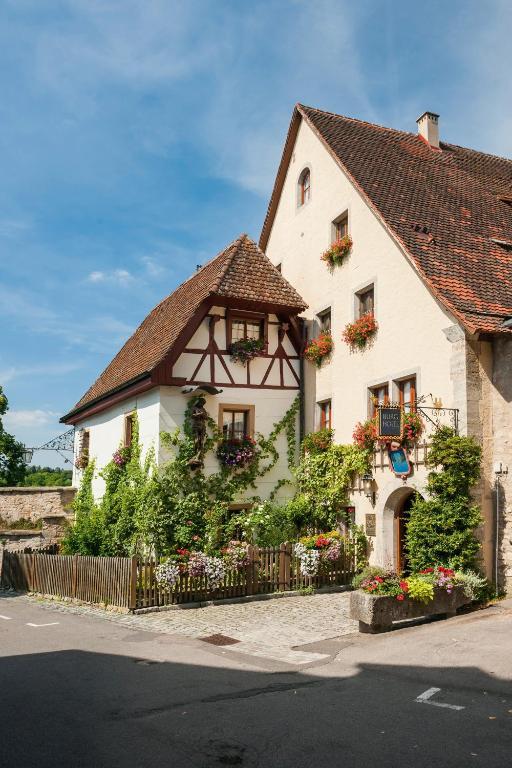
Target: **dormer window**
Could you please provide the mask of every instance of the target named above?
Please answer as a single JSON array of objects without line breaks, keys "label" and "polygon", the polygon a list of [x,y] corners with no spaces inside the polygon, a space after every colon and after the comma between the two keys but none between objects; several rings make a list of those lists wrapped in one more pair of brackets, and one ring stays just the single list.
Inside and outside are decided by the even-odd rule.
[{"label": "dormer window", "polygon": [[298,197],[299,207],[305,204],[310,201],[311,195],[311,177],[309,168],[305,168],[302,172],[299,178],[299,191]]},{"label": "dormer window", "polygon": [[227,337],[226,341],[228,350],[232,343],[242,340],[266,340],[267,334],[267,316],[262,313],[256,313],[232,310],[227,309],[226,318],[226,327]]}]

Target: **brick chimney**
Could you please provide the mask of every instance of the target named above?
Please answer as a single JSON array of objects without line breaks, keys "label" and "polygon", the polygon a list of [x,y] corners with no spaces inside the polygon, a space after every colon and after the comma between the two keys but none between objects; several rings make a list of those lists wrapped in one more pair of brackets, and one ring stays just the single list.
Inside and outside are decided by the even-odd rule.
[{"label": "brick chimney", "polygon": [[417,120],[419,135],[433,148],[439,149],[439,124],[438,126],[439,115],[435,113],[426,111]]}]

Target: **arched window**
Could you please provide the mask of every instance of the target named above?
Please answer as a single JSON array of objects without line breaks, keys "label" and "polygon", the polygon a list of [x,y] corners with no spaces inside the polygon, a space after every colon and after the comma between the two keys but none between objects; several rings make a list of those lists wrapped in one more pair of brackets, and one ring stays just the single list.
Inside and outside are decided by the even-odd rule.
[{"label": "arched window", "polygon": [[311,179],[310,172],[309,168],[305,168],[302,172],[299,178],[299,190],[298,199],[299,205],[303,205],[309,201],[311,196]]}]

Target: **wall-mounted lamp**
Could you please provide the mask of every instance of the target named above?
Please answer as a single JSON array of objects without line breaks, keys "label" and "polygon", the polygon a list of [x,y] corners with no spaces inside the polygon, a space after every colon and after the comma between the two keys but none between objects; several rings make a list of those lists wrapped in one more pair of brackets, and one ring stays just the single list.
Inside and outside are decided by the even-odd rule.
[{"label": "wall-mounted lamp", "polygon": [[375,502],[375,494],[374,481],[373,477],[371,473],[365,473],[362,477],[363,487],[363,491],[366,497],[371,500],[373,506]]}]

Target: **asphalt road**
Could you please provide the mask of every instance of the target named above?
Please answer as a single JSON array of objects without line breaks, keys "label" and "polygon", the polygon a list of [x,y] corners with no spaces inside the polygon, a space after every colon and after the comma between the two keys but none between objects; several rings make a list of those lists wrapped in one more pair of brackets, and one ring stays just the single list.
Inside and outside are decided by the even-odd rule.
[{"label": "asphalt road", "polygon": [[129,629],[104,620],[48,610],[24,599],[0,597],[0,765],[21,768],[64,766],[68,768],[208,768],[218,766],[314,768],[318,766],[413,768],[461,768],[466,766],[504,768],[512,764],[512,611],[508,604],[447,621],[431,623],[378,636],[353,635],[315,645],[314,650],[330,653],[330,662],[298,671],[291,666],[229,652],[196,640]]}]

